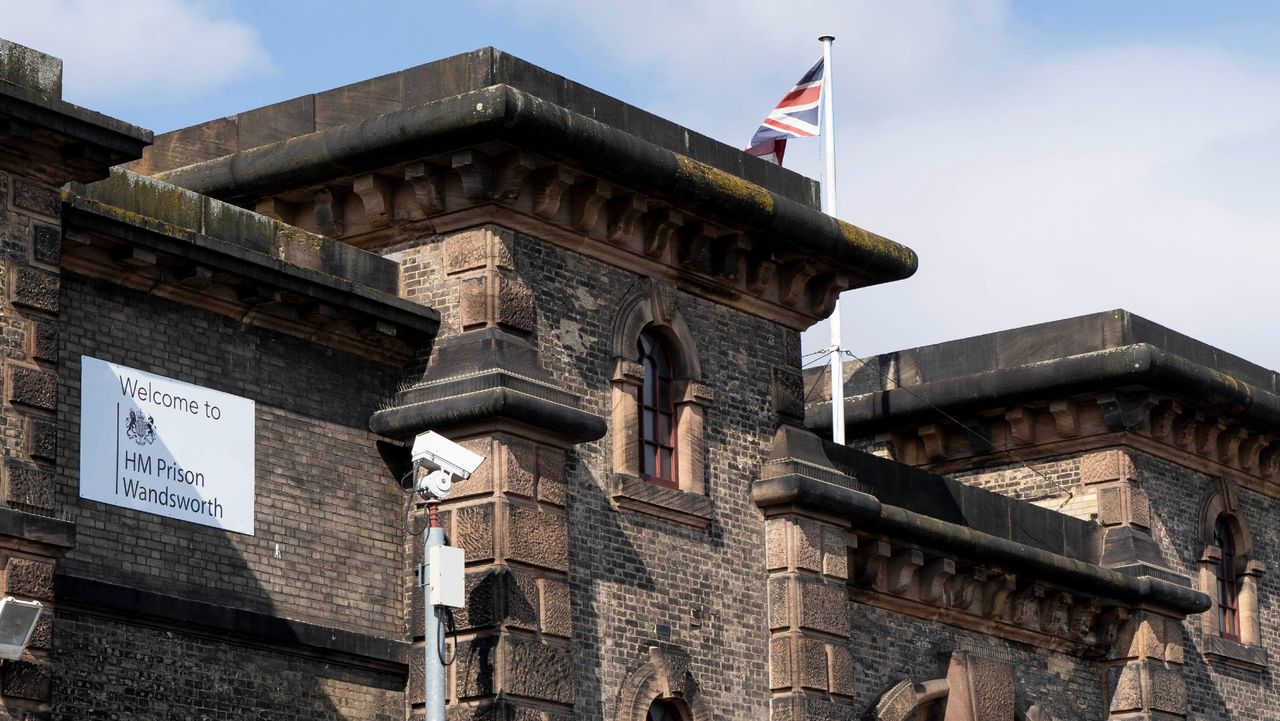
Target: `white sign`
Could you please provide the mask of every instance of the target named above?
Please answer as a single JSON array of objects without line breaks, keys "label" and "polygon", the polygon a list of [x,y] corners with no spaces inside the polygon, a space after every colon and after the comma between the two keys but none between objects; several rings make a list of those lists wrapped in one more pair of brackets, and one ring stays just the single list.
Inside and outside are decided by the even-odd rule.
[{"label": "white sign", "polygon": [[249,535],[254,533],[255,403],[251,400],[88,357],[81,356],[80,497]]}]

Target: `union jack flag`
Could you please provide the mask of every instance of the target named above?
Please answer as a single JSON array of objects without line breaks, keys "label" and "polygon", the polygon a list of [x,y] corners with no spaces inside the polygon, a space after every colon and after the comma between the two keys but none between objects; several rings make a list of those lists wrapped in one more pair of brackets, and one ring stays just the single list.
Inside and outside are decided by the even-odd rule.
[{"label": "union jack flag", "polygon": [[786,143],[789,138],[804,138],[818,135],[819,103],[823,85],[824,72],[823,61],[819,60],[782,99],[771,113],[765,118],[753,137],[746,152],[781,165]]}]

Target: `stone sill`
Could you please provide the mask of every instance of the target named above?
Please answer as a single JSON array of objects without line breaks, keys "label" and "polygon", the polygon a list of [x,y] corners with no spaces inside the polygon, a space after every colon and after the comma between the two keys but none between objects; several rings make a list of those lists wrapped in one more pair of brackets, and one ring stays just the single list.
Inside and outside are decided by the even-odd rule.
[{"label": "stone sill", "polygon": [[615,474],[612,479],[611,498],[619,509],[643,513],[691,526],[704,529],[708,527],[712,519],[713,504],[709,497],[659,486],[634,476]]},{"label": "stone sill", "polygon": [[1208,661],[1233,667],[1248,671],[1261,672],[1267,669],[1267,658],[1265,649],[1261,646],[1247,645],[1217,636],[1204,636],[1202,646],[1203,654]]}]

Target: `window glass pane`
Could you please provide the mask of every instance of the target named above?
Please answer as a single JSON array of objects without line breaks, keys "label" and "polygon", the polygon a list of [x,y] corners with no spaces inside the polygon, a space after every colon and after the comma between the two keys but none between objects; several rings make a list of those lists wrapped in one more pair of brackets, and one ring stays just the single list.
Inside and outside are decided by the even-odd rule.
[{"label": "window glass pane", "polygon": [[670,450],[665,448],[660,449],[661,462],[662,466],[661,477],[668,479],[673,479],[674,477],[672,470],[672,454]]},{"label": "window glass pane", "polygon": [[655,475],[655,447],[647,444],[644,444],[641,449],[642,471],[643,474],[651,476]]},{"label": "window glass pane", "polygon": [[657,419],[658,423],[655,440],[662,444],[671,445],[672,418],[666,414],[660,414]]},{"label": "window glass pane", "polygon": [[644,408],[642,422],[642,438],[646,441],[654,441],[659,439],[655,425],[655,412]]}]

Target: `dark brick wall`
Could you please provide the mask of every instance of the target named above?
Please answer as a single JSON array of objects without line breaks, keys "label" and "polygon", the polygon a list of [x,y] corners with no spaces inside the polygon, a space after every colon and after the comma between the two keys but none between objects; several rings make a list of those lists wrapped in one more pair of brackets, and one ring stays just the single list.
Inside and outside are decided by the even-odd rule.
[{"label": "dark brick wall", "polygon": [[[1137,470],[1137,483],[1151,503],[1152,535],[1160,546],[1169,568],[1199,586],[1199,530],[1201,506],[1213,483],[1213,477],[1142,452],[1126,449]],[[1270,668],[1262,672],[1246,671],[1204,659],[1202,618],[1194,615],[1183,623],[1186,645],[1184,672],[1188,689],[1189,719],[1274,720],[1280,707],[1280,689]],[[1062,505],[1064,511],[1083,518],[1097,517],[1097,495],[1079,482],[1080,457],[1060,457],[1035,461],[1031,467],[1064,486],[1069,493],[1063,493],[1039,475],[1022,466],[995,468],[956,476],[968,483],[1051,507]],[[1238,496],[1254,541],[1255,557],[1268,565],[1268,573],[1259,580],[1259,604],[1263,645],[1272,665],[1280,652],[1280,579],[1275,575],[1276,549],[1280,547],[1280,501],[1241,488]],[[1213,593],[1213,589],[1199,588],[1202,592]]]},{"label": "dark brick wall", "polygon": [[[63,284],[58,470],[58,507],[78,524],[78,546],[59,568],[63,573],[370,634],[403,638],[401,496],[378,454],[374,437],[367,429],[368,416],[397,384],[400,371],[286,336],[245,326],[218,315],[69,274]],[[82,499],[77,496],[80,355],[84,354],[256,400],[256,536],[247,536]]]},{"label": "dark brick wall", "polygon": [[855,680],[854,709],[863,709],[873,704],[884,691],[906,677],[917,683],[946,675],[946,655],[953,651],[961,651],[1007,663],[1014,669],[1016,708],[1023,711],[1034,703],[1054,718],[1078,721],[1100,721],[1106,718],[1102,697],[1102,669],[1098,663],[1018,643],[1004,641],[984,635],[856,603],[851,605],[850,618]]},{"label": "dark brick wall", "polygon": [[[666,639],[690,653],[690,668],[709,707],[718,719],[764,718],[768,705],[767,648],[763,517],[750,499],[750,485],[757,477],[776,424],[770,405],[771,366],[784,363],[789,330],[689,294],[677,293],[676,304],[697,340],[704,381],[714,389],[716,399],[705,415],[706,487],[715,507],[710,530],[696,530],[642,514],[612,510],[604,490],[610,463],[610,438],[579,447],[570,459],[570,553],[580,718],[613,718],[617,713],[615,697],[628,672],[640,662],[646,641]],[[544,363],[558,383],[583,397],[585,408],[607,418],[610,412],[611,334],[619,303],[637,289],[639,277],[545,244],[522,238],[517,261],[535,291],[538,314],[537,338]]]},{"label": "dark brick wall", "polygon": [[[1195,719],[1232,719],[1236,721],[1273,721],[1280,712],[1280,691],[1275,678],[1275,664],[1280,658],[1280,579],[1277,575],[1276,549],[1280,547],[1280,502],[1249,490],[1239,489],[1239,501],[1254,542],[1254,558],[1267,563],[1267,574],[1261,577],[1258,590],[1262,643],[1267,652],[1269,667],[1261,673],[1227,667],[1219,662],[1207,662],[1200,650],[1203,644],[1202,620],[1197,616],[1183,623],[1187,635],[1186,674],[1189,696],[1189,717]],[[1212,477],[1146,454],[1129,451],[1138,472],[1139,483],[1151,500],[1154,523],[1152,534],[1159,543],[1173,570],[1199,582],[1199,530],[1201,503],[1211,488]],[[1208,594],[1214,590],[1200,588]]]},{"label": "dark brick wall", "polygon": [[328,659],[239,644],[226,639],[140,625],[71,610],[59,610],[55,640],[59,663],[55,664],[53,718],[62,721],[97,719],[235,721],[266,718],[275,721],[323,721],[345,719],[365,721],[403,721],[403,678],[400,674],[354,668]]},{"label": "dark brick wall", "polygon": [[[717,719],[765,718],[769,712],[763,518],[749,496],[776,426],[770,403],[771,366],[799,360],[798,334],[687,293],[678,292],[675,303],[697,341],[704,381],[714,389],[716,399],[705,415],[707,490],[714,504],[714,521],[706,531],[635,512],[614,510],[607,495],[612,438],[574,447],[567,457],[569,548],[576,686],[575,717],[583,719],[608,719],[617,717],[617,696],[626,676],[644,661],[647,641],[669,643],[686,651],[702,696]],[[615,268],[530,237],[517,236],[516,273],[533,288],[537,316],[535,338],[544,366],[556,384],[580,396],[584,410],[609,418],[612,368],[611,334],[619,303],[641,288],[643,276]],[[401,251],[406,295],[442,311],[441,342],[454,333],[459,297],[456,284],[434,282],[443,275],[439,242]]]}]

